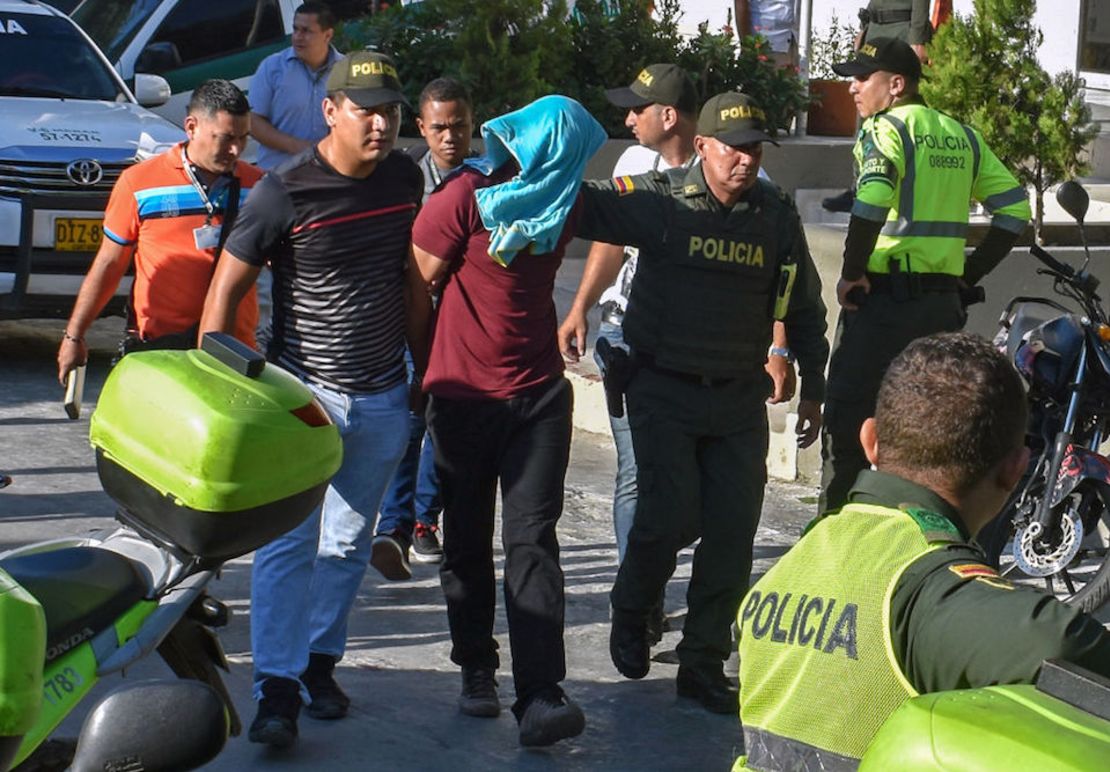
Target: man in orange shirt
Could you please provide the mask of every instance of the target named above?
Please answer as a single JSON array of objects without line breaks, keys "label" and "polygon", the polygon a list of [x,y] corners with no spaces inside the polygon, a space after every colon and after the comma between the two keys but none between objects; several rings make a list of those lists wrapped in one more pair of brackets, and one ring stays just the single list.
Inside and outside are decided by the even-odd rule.
[{"label": "man in orange shirt", "polygon": [[[121,344],[121,353],[144,348],[190,348],[195,341],[197,328],[218,253],[225,237],[224,218],[242,202],[263,172],[239,159],[249,134],[249,105],[244,94],[230,81],[214,79],[202,83],[193,93],[184,122],[187,141],[126,170],[115,184],[104,216],[104,238],[80,290],[57,354],[59,382],[64,383],[68,373],[88,359],[84,334],[115,293],[134,256],[135,276],[129,305],[127,336]],[[236,337],[253,347],[258,305],[253,287],[244,299],[237,315]]]}]

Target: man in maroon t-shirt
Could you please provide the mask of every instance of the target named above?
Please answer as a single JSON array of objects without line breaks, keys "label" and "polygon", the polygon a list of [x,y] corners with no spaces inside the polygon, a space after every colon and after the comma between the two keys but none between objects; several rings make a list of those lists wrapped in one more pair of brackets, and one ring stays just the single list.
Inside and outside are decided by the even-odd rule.
[{"label": "man in maroon t-shirt", "polygon": [[[564,621],[564,580],[558,557],[556,525],[563,509],[563,490],[571,437],[572,393],[556,343],[557,317],[552,296],[555,276],[567,243],[574,234],[575,216],[570,218],[554,251],[547,254],[522,254],[504,267],[487,254],[491,238],[479,215],[474,191],[510,180],[517,170],[511,162],[488,177],[466,167],[426,202],[413,227],[413,245],[419,275],[412,275],[414,295],[427,300],[427,287],[444,284],[423,387],[431,396],[426,417],[436,451],[436,468],[441,484],[445,556],[441,571],[453,646],[450,659],[462,667],[461,713],[495,718],[501,710],[494,678],[499,662],[493,631],[496,594],[492,544],[496,490],[501,484],[505,595],[516,696],[513,711],[520,725],[520,743],[526,746],[546,745],[580,734],[586,724],[581,709],[566,697],[559,684],[565,678]],[[412,315],[414,341],[427,329],[430,300]],[[414,352],[419,367],[422,352]]]}]

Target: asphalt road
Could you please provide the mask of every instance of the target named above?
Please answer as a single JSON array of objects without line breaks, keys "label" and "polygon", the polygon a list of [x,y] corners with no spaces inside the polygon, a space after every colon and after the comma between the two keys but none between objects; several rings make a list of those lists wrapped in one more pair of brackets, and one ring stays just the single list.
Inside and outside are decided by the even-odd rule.
[{"label": "asphalt road", "polygon": [[[679,634],[671,631],[655,651],[658,661],[644,681],[627,681],[617,674],[608,658],[608,592],[615,577],[616,559],[610,512],[614,457],[609,437],[579,432],[575,438],[566,489],[566,507],[559,531],[567,589],[567,692],[582,705],[589,723],[583,736],[537,752],[519,748],[515,723],[507,710],[497,721],[461,717],[455,704],[460,684],[457,668],[450,663],[445,610],[435,568],[415,563],[411,582],[388,583],[370,568],[351,615],[349,650],[337,674],[354,701],[350,716],[342,721],[320,722],[301,716],[301,741],[288,753],[275,753],[236,737],[207,769],[360,770],[646,770],[727,770],[741,749],[741,734],[736,718],[712,715],[674,695],[675,666],[666,662]],[[88,420],[122,324],[120,318],[98,321],[89,337],[93,347],[82,417],[71,422],[61,409],[62,392],[55,379],[54,353],[63,328],[60,322],[0,322],[0,467],[15,478],[14,485],[0,493],[0,550],[37,540],[95,532],[112,524],[113,503],[99,488],[87,439]],[[251,555],[229,563],[210,591],[229,604],[235,616],[219,635],[232,663],[227,683],[245,723],[255,712],[250,700],[249,595]],[[815,489],[776,483],[769,488],[756,550],[760,573],[796,539],[813,512]],[[691,553],[685,552],[668,592],[667,609],[673,626],[680,627],[684,612],[684,580],[689,574]],[[500,690],[506,710],[513,700],[505,616],[499,609],[496,628],[502,655]],[[170,671],[154,658],[129,669],[127,678],[162,677]],[[61,735],[76,735],[84,715],[73,715],[60,727]],[[97,686],[96,696],[119,684],[114,676]]]}]

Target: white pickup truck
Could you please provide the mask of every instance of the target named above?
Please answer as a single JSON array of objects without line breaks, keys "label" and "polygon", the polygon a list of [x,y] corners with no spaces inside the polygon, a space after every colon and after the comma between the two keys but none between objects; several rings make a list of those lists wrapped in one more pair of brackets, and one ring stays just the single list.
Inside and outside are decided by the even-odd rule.
[{"label": "white pickup truck", "polygon": [[[164,78],[147,74],[136,78],[134,95],[84,32],[67,16],[44,4],[14,0],[0,0],[0,265],[0,318],[66,318],[70,312],[78,289],[101,240],[102,214],[113,184],[125,168],[162,151],[184,138],[183,130],[141,106],[163,105],[171,93]],[[104,313],[120,313],[130,284],[127,280]]]}]

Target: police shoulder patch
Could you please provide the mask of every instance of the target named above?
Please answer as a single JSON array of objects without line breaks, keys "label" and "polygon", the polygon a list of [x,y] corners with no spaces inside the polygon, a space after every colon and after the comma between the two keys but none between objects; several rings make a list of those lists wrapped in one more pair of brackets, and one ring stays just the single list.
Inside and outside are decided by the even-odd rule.
[{"label": "police shoulder patch", "polygon": [[916,506],[903,504],[899,508],[912,518],[919,527],[928,542],[962,542],[963,538],[958,529],[949,519],[935,512]]},{"label": "police shoulder patch", "polygon": [[622,176],[614,178],[614,184],[619,195],[625,195],[634,191],[635,187],[633,177],[629,176]]},{"label": "police shoulder patch", "polygon": [[947,569],[962,579],[973,579],[983,577],[994,578],[998,578],[998,572],[989,566],[979,563],[962,563],[949,565]]}]

